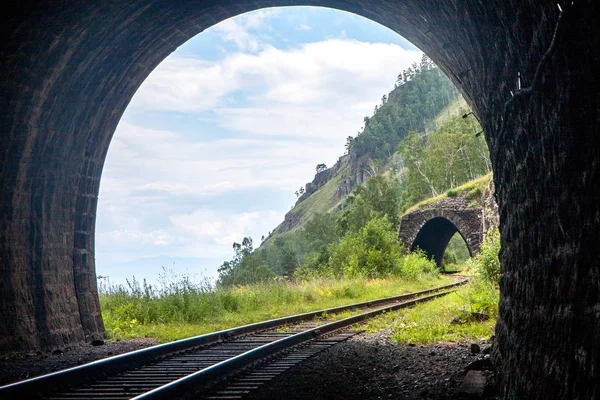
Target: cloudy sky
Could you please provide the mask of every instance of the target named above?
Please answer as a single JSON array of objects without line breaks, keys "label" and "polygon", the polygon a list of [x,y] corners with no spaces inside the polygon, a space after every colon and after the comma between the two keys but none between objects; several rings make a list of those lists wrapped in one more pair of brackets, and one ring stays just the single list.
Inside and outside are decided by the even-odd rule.
[{"label": "cloudy sky", "polygon": [[315,165],[323,162],[331,166],[343,152],[346,137],[358,133],[365,115],[370,115],[383,94],[391,91],[398,73],[420,58],[420,51],[389,29],[356,15],[329,9],[309,7],[290,7],[255,11],[227,20],[208,29],[186,43],[158,66],[138,90],[120,122],[110,147],[101,182],[96,231],[97,273],[119,283],[133,276],[154,282],[163,267],[198,277],[215,277],[217,266],[232,257],[232,243],[250,235],[258,246],[260,238],[278,225],[295,201],[294,191],[314,177]]}]

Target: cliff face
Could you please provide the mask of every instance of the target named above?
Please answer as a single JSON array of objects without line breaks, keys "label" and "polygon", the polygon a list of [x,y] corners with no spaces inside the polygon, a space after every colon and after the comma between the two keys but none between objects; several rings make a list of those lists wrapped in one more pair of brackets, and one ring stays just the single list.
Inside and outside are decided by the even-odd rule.
[{"label": "cliff face", "polygon": [[304,215],[304,211],[293,212],[293,210],[285,214],[284,220],[272,233],[283,233],[291,230],[301,224],[302,218]]},{"label": "cliff face", "polygon": [[306,183],[305,187],[305,191],[298,199],[295,204],[295,207],[304,201],[319,189],[329,182],[329,181],[339,173],[343,166],[345,161],[349,157],[346,155],[340,157],[334,166],[323,171],[317,173],[314,178],[312,182]]},{"label": "cliff face", "polygon": [[328,203],[333,207],[345,198],[356,186],[361,184],[376,172],[371,165],[371,159],[369,155],[365,155],[361,157],[357,157],[353,151],[340,157],[334,166],[316,174],[313,180],[305,185],[305,192],[298,198],[293,209],[286,214],[283,222],[273,231],[280,234],[291,230],[299,226],[306,220],[305,216],[307,212],[311,212],[310,206],[306,207],[302,204],[322,188],[336,178],[337,183],[335,189],[322,194],[318,201]]},{"label": "cliff face", "polygon": [[[359,158],[351,151],[350,154],[340,157],[334,166],[316,174],[313,180],[305,185],[305,192],[300,196],[295,204],[297,206],[326,184],[336,176],[340,176],[340,183],[336,189],[335,196],[337,201],[341,200],[351,192],[356,186],[361,184],[369,178],[374,172],[370,167],[371,159],[368,154]],[[348,172],[344,167],[349,166]]]}]

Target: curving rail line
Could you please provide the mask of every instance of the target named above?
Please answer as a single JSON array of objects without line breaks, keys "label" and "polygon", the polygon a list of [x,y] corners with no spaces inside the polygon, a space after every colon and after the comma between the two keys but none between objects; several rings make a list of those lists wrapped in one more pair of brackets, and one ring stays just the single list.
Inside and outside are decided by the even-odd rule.
[{"label": "curving rail line", "polygon": [[[213,382],[282,351],[315,341],[323,348],[323,344],[332,345],[352,335],[343,333],[330,340],[326,339],[334,332],[385,312],[411,306],[452,292],[454,288],[467,282],[466,280],[418,292],[281,318],[198,336],[115,356],[83,365],[0,387],[0,399],[100,399],[109,400],[134,399],[141,400],[175,398],[201,390]],[[345,311],[364,308],[368,311],[340,320],[328,322],[318,318]]]}]

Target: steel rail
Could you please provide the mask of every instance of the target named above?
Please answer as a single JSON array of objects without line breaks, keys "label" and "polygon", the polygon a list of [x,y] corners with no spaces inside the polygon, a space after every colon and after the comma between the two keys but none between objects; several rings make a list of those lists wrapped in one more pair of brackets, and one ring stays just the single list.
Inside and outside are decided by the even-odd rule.
[{"label": "steel rail", "polygon": [[133,398],[131,400],[153,400],[173,398],[179,398],[185,394],[189,394],[202,388],[207,382],[229,374],[246,366],[281,351],[314,339],[314,338],[357,323],[383,313],[393,311],[404,308],[448,294],[455,290],[450,290],[396,304],[315,327],[282,339],[261,346],[206,368]]},{"label": "steel rail", "polygon": [[84,383],[92,377],[97,380],[108,375],[115,375],[170,354],[206,345],[227,341],[235,337],[298,322],[310,320],[323,315],[340,312],[363,307],[373,306],[406,299],[456,287],[465,284],[468,279],[462,281],[421,291],[343,306],[330,308],[251,324],[163,344],[114,356],[82,365],[48,374],[0,387],[0,398],[21,396],[26,394],[30,396],[34,393],[44,393],[52,389],[56,390],[71,385],[75,382]]}]

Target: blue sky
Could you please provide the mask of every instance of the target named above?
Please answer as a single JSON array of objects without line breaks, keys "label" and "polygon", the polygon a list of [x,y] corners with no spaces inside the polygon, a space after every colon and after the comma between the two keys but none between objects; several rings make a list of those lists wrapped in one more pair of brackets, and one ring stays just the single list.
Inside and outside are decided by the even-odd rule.
[{"label": "blue sky", "polygon": [[346,137],[361,129],[364,116],[370,115],[383,94],[391,91],[398,73],[420,58],[421,52],[394,32],[374,22],[350,13],[315,7],[286,7],[258,10],[221,22],[193,38],[178,49],[154,70],[136,93],[120,122],[110,147],[101,182],[96,231],[96,266],[98,275],[109,276],[112,282],[120,283],[133,276],[155,282],[163,266],[179,274],[215,278],[218,265],[232,257],[232,243],[249,235],[258,246],[261,237],[276,227],[295,201],[294,191],[313,178],[315,165],[322,162],[332,165],[343,152]]}]

